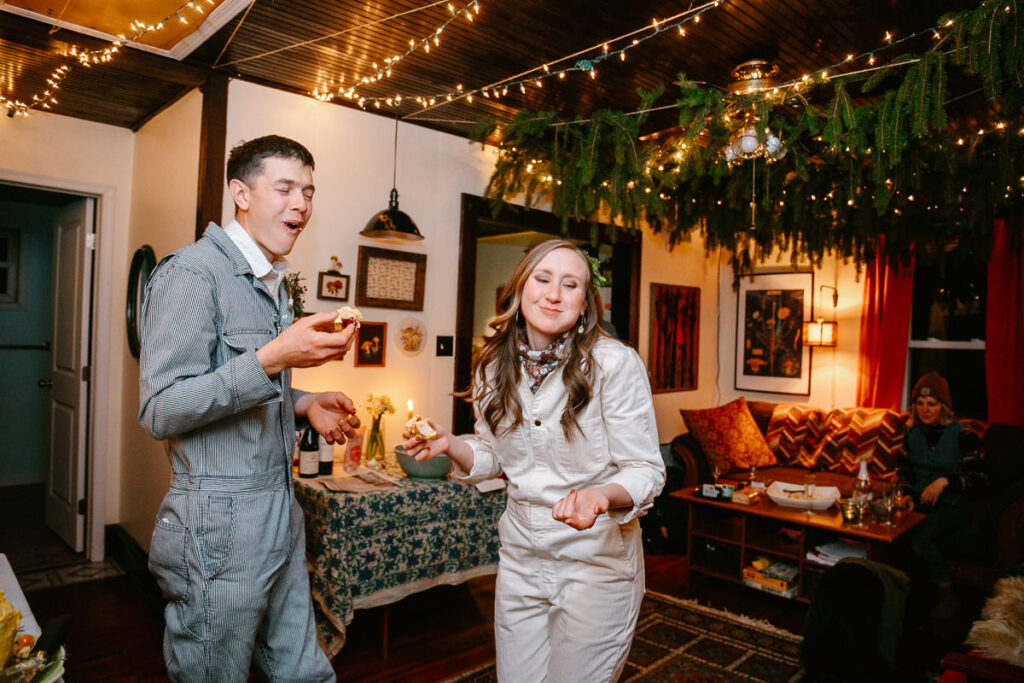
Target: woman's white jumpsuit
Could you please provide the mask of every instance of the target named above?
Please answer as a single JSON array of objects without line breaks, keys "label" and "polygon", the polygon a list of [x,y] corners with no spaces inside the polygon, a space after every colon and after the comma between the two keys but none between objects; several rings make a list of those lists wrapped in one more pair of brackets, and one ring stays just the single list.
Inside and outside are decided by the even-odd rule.
[{"label": "woman's white jumpsuit", "polygon": [[[596,374],[591,401],[578,420],[582,432],[569,442],[564,435],[560,422],[567,399],[560,368],[547,377],[534,395],[525,378],[518,387],[525,422],[510,433],[496,437],[480,419],[469,441],[475,453],[472,471],[455,473],[463,481],[474,482],[504,474],[508,477],[508,506],[499,523],[501,546],[496,592],[495,619],[498,680],[504,682],[596,683],[617,680],[625,664],[644,591],[643,554],[638,516],[650,506],[664,484],[665,470],[659,447],[651,394],[645,368],[634,350],[615,340],[602,339],[595,348]],[[552,518],[552,506],[571,491],[610,484],[619,483],[630,495],[635,505],[601,515],[593,527],[580,532]]]}]

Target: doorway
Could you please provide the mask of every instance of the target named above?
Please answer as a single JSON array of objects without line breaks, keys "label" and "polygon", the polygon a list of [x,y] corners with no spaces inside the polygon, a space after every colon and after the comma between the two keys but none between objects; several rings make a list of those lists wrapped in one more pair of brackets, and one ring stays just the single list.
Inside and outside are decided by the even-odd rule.
[{"label": "doorway", "polygon": [[[557,238],[571,239],[600,262],[602,273],[610,283],[601,293],[605,308],[602,319],[606,329],[614,336],[635,348],[638,342],[641,241],[639,233],[604,224],[570,220],[564,233],[560,219],[549,212],[504,204],[495,216],[489,200],[463,193],[461,205],[458,293],[454,350],[455,377],[453,390],[457,393],[469,388],[472,360],[485,335],[492,333],[487,324],[496,314],[496,293],[526,250],[545,240]],[[453,401],[453,421],[455,433],[471,433],[473,429],[472,405],[458,396]]]},{"label": "doorway", "polygon": [[89,370],[92,347],[92,302],[93,260],[97,198],[36,187],[0,183],[0,367],[0,395],[8,397],[0,414],[0,453],[0,507],[9,513],[3,518],[20,520],[0,530],[0,544],[16,571],[27,571],[82,562],[86,548],[86,483],[88,468]]}]

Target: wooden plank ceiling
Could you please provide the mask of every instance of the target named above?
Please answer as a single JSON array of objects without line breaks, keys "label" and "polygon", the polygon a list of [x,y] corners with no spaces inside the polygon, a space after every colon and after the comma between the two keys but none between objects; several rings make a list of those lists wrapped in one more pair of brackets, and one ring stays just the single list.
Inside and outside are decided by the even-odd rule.
[{"label": "wooden plank ceiling", "polygon": [[[377,111],[372,98],[404,97],[400,110],[403,119],[465,137],[474,122],[488,115],[508,116],[518,110],[557,110],[568,116],[586,116],[600,108],[634,110],[640,100],[635,90],[664,84],[668,91],[659,103],[671,103],[677,75],[726,87],[733,66],[750,58],[773,59],[785,80],[843,61],[847,56],[876,51],[879,59],[924,46],[926,39],[886,52],[884,35],[889,31],[895,39],[933,26],[941,15],[977,4],[960,0],[726,0],[704,12],[699,23],[687,23],[685,38],[676,29],[655,32],[651,19],[663,19],[704,5],[686,1],[560,0],[480,1],[472,22],[461,14],[448,24],[428,53],[420,47],[392,67],[390,78],[367,84],[358,83],[393,56],[403,54],[453,16],[448,4],[417,0],[294,0],[287,2],[256,0],[181,61],[123,48],[111,62],[81,69],[70,55],[71,46],[101,48],[103,41],[62,30],[51,36],[47,24],[0,11],[0,96],[25,101],[46,88],[46,77],[61,65],[72,64],[53,112],[135,129],[214,70],[295,93],[334,93],[330,106],[359,106],[356,102],[336,95],[356,85],[369,111]],[[476,96],[447,102],[444,95],[509,80],[546,64],[564,68],[602,53],[588,49],[635,30],[639,44],[627,50],[625,62],[617,58],[598,62],[596,79],[580,71],[542,79],[543,88],[531,83],[512,87],[500,98]],[[653,119],[654,128],[672,126],[671,112]],[[426,109],[414,101],[416,97],[434,98],[438,106]],[[456,13],[468,6],[464,0],[449,3]],[[385,101],[379,113],[393,116]],[[610,43],[611,51],[629,43]]]}]

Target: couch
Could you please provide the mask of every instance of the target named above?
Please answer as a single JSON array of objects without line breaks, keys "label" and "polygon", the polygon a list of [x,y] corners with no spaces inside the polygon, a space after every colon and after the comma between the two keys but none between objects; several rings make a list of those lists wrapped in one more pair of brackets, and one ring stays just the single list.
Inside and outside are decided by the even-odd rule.
[{"label": "couch", "polygon": [[[815,471],[818,484],[838,486],[845,497],[851,493],[860,459],[868,459],[871,479],[876,482],[894,478],[896,461],[901,450],[906,413],[877,409],[851,408],[826,411],[796,404],[755,401],[746,402],[742,397],[732,415],[748,414],[753,423],[744,438],[750,443],[762,437],[769,452],[772,462],[764,461],[758,468],[759,479],[802,482],[808,469]],[[985,460],[993,485],[973,502],[971,524],[946,540],[942,547],[956,582],[986,591],[1010,566],[1024,562],[1024,427],[964,421],[982,435]],[[713,420],[719,414],[712,411],[681,411],[690,431],[674,438],[670,445],[671,457],[679,471],[676,477],[680,489],[712,480],[708,459],[701,444],[692,431],[691,422],[706,429],[709,416]],[[726,477],[746,467],[722,468],[721,475]],[[740,431],[729,425],[729,433]]]}]

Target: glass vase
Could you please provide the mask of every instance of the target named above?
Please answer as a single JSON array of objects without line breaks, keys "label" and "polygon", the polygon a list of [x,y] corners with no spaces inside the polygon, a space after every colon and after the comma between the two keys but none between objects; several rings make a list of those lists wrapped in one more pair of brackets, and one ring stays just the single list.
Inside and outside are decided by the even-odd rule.
[{"label": "glass vase", "polygon": [[382,416],[373,417],[371,427],[364,448],[364,458],[366,466],[375,469],[382,469],[384,465],[385,451],[383,434],[381,426]]}]

